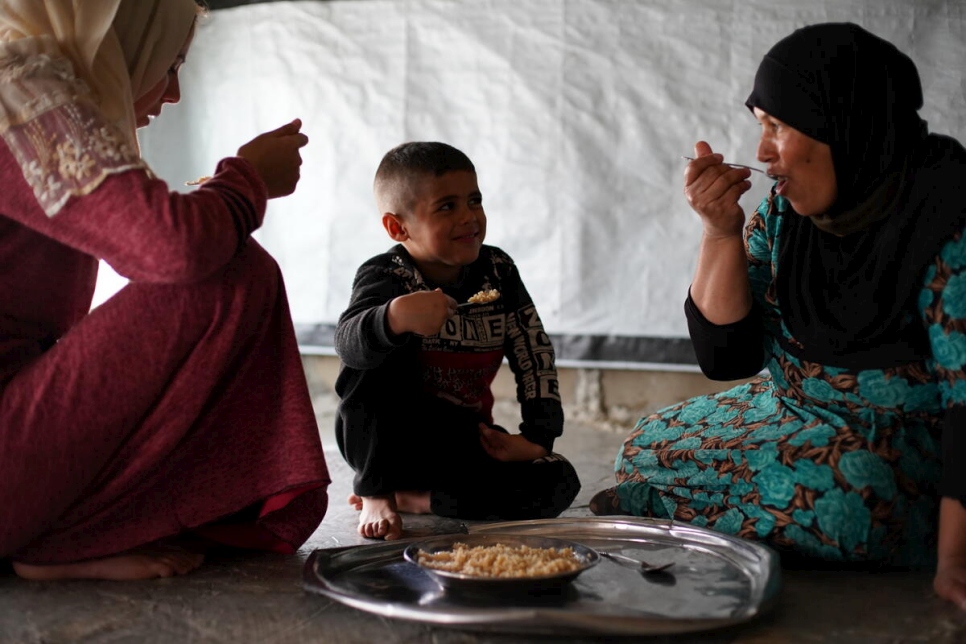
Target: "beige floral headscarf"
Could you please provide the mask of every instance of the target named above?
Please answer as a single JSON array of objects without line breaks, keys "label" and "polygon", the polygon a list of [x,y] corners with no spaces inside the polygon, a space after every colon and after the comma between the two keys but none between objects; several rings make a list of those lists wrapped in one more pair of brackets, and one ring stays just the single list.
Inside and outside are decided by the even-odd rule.
[{"label": "beige floral headscarf", "polygon": [[40,205],[49,216],[55,215],[70,197],[92,193],[108,175],[146,165],[141,161],[135,130],[134,101],[160,82],[174,61],[194,25],[198,9],[194,0],[0,0],[0,136],[15,156]]}]

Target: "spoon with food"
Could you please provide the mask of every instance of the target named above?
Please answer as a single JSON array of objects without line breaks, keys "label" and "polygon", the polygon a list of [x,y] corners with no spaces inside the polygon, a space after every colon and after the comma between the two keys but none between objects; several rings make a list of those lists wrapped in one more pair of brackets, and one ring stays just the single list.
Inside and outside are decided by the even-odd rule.
[{"label": "spoon with food", "polygon": [[496,289],[484,289],[475,294],[468,299],[467,302],[457,305],[457,308],[477,304],[483,304],[492,302],[500,298],[500,292]]}]

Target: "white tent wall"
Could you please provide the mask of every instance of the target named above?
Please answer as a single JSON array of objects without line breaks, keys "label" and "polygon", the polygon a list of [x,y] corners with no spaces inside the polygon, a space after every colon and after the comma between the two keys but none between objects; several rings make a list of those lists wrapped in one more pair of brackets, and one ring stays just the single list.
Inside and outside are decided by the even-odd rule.
[{"label": "white tent wall", "polygon": [[[756,165],[757,123],[744,105],[759,61],[771,45],[797,27],[823,21],[852,21],[895,43],[918,63],[926,101],[922,114],[933,130],[966,140],[966,3],[962,0],[465,0],[362,0],[265,2],[214,11],[201,24],[182,74],[183,100],[141,133],[144,154],[155,171],[177,189],[187,180],[211,173],[215,163],[258,133],[299,117],[311,141],[303,151],[302,180],[295,195],[271,202],[265,223],[255,237],[276,256],[284,272],[294,318],[306,350],[323,344],[348,300],[357,265],[393,244],[382,229],[371,194],[371,178],[384,152],[407,140],[442,140],[464,150],[476,164],[489,222],[487,241],[514,256],[549,332],[561,342],[563,359],[668,364],[693,363],[682,306],[695,264],[701,225],[682,196],[683,155],[691,155],[695,141],[704,139],[731,161]],[[760,177],[741,203],[750,213],[771,186]],[[106,270],[96,297],[105,298],[122,283]]]}]

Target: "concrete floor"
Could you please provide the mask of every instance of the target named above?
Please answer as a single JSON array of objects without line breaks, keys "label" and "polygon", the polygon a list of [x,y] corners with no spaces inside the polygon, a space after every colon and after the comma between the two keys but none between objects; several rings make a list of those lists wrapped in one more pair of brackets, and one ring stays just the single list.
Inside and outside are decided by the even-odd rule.
[{"label": "concrete floor", "polygon": [[[541,638],[480,633],[376,616],[303,591],[300,583],[303,562],[314,549],[368,543],[355,533],[356,513],[343,502],[350,489],[351,475],[334,445],[331,431],[334,396],[324,391],[315,397],[332,477],[330,509],[318,530],[295,557],[270,554],[212,554],[201,569],[183,578],[137,582],[25,582],[8,573],[0,573],[0,644],[77,642],[150,644],[191,642],[240,643],[401,643],[432,642],[436,644],[603,641],[583,638]],[[905,642],[966,643],[966,615],[932,595],[929,573],[867,573],[851,571],[786,570],[776,608],[754,621],[730,630],[690,636],[647,638],[649,642],[709,642],[732,643],[837,642],[884,643]],[[576,465],[584,487],[567,516],[590,516],[586,503],[595,492],[612,483],[611,466],[622,435],[572,421],[556,448]],[[435,517],[406,517],[407,537],[450,531],[452,524]],[[512,407],[498,404],[498,419],[512,428]]]}]

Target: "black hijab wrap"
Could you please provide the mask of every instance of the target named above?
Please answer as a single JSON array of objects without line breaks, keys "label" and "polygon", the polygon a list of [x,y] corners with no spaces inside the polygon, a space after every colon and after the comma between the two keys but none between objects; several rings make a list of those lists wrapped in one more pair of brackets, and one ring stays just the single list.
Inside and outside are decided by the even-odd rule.
[{"label": "black hijab wrap", "polygon": [[888,368],[921,360],[930,356],[929,340],[916,308],[926,268],[945,243],[966,224],[966,150],[952,138],[928,133],[925,122],[917,115],[923,103],[919,74],[912,60],[890,43],[851,23],[824,23],[801,28],[777,43],[762,59],[747,106],[756,107],[801,132],[830,146],[837,184],[837,200],[827,214],[805,218],[788,207],[782,216],[776,289],[782,317],[797,343],[785,347],[801,359],[852,369]]}]

